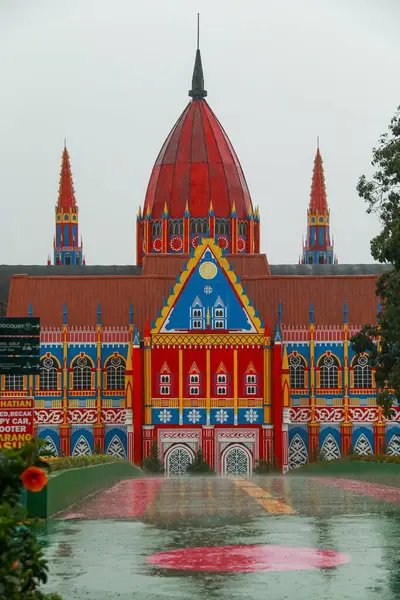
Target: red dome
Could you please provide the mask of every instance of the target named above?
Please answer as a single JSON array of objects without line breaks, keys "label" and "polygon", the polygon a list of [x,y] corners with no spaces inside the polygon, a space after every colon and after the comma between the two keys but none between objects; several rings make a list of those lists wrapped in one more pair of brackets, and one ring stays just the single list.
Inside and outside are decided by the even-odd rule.
[{"label": "red dome", "polygon": [[172,218],[183,218],[187,202],[190,217],[208,217],[211,201],[216,218],[230,218],[232,209],[236,209],[238,219],[245,219],[252,206],[250,195],[241,166],[233,147],[224,130],[210,107],[204,99],[194,98],[187,106],[164,143],[152,171],[145,199],[144,215],[148,214],[148,208],[153,219],[159,219],[163,216],[165,204],[168,210],[168,216]]}]

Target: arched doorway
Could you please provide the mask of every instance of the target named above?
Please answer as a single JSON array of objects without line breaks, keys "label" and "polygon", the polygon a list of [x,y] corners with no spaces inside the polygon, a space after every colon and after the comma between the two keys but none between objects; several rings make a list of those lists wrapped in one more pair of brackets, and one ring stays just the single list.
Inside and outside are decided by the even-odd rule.
[{"label": "arched doorway", "polygon": [[251,475],[252,469],[252,456],[250,451],[244,446],[240,444],[233,444],[224,451],[222,457],[222,469],[224,475],[233,476],[241,476],[246,477]]},{"label": "arched doorway", "polygon": [[194,452],[188,447],[177,443],[168,449],[165,454],[165,468],[167,476],[176,477],[182,477],[186,476],[189,465],[194,459]]}]

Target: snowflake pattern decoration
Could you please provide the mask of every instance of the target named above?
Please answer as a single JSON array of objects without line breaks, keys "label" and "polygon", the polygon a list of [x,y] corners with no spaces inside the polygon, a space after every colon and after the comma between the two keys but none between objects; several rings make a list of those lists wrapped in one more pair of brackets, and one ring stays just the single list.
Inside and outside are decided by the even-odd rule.
[{"label": "snowflake pattern decoration", "polygon": [[158,414],[159,421],[165,424],[170,422],[172,415],[170,411],[164,408],[165,409],[161,410]]},{"label": "snowflake pattern decoration", "polygon": [[193,409],[189,411],[188,415],[188,419],[190,423],[195,424],[199,422],[201,418],[201,415],[199,411],[195,409]]},{"label": "snowflake pattern decoration", "polygon": [[228,421],[228,414],[226,410],[222,409],[219,409],[216,413],[215,418],[218,423],[222,424]]},{"label": "snowflake pattern decoration", "polygon": [[248,423],[252,424],[258,421],[259,416],[258,412],[251,408],[245,412],[245,419]]}]

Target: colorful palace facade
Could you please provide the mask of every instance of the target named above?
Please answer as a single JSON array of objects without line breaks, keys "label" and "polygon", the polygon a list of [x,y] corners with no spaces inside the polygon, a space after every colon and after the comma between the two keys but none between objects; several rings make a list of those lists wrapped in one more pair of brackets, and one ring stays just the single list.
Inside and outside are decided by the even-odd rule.
[{"label": "colorful palace facade", "polygon": [[197,49],[190,100],[163,145],[152,170],[144,205],[137,218],[137,266],[86,266],[78,230],[78,214],[67,147],[63,152],[59,196],[55,214],[54,257],[45,266],[0,266],[0,291],[8,316],[32,315],[41,317],[41,371],[37,376],[1,376],[2,397],[34,396],[36,433],[46,440],[55,453],[88,454],[98,450],[124,457],[139,464],[156,441],[168,475],[182,475],[200,447],[207,461],[218,474],[249,475],[258,460],[274,461],[285,472],[321,454],[328,460],[347,453],[350,446],[361,455],[380,451],[384,442],[392,455],[400,453],[400,411],[388,424],[377,405],[374,375],[366,356],[354,356],[349,341],[362,324],[375,322],[378,306],[375,290],[376,277],[385,268],[379,265],[339,265],[334,255],[321,154],[317,148],[307,220],[307,234],[299,264],[269,266],[266,255],[260,253],[260,216],[252,201],[240,163],[224,129],[207,103],[200,53]]}]

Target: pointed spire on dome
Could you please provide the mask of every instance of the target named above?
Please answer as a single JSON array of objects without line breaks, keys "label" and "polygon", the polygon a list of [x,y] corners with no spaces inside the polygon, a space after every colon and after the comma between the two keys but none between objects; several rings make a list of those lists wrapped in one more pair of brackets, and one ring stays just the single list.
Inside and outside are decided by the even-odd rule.
[{"label": "pointed spire on dome", "polygon": [[192,88],[189,92],[189,96],[193,98],[193,100],[201,100],[207,96],[207,92],[204,88],[204,79],[201,56],[199,44],[199,15],[198,13],[197,26],[197,46],[194,69],[192,79]]},{"label": "pointed spire on dome", "polygon": [[68,213],[71,209],[76,210],[76,202],[71,169],[69,155],[66,145],[66,139],[64,139],[64,147],[62,157],[62,164],[61,168],[59,192],[57,206],[57,210],[62,210]]},{"label": "pointed spire on dome", "polygon": [[312,184],[309,209],[311,213],[325,214],[328,210],[325,182],[323,163],[319,147],[319,136],[317,139],[317,148],[314,165],[312,180]]}]

